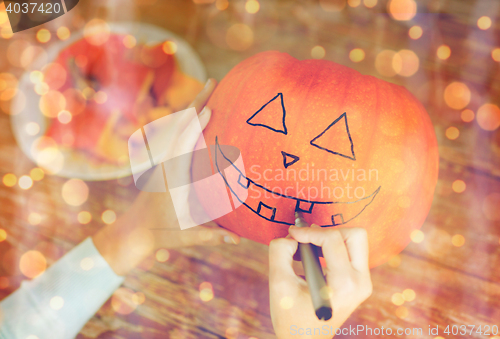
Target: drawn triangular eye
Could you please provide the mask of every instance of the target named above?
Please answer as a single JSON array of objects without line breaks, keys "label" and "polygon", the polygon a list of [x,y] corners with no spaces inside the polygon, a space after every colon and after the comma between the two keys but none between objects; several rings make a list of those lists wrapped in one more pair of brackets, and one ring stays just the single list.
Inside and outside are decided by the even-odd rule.
[{"label": "drawn triangular eye", "polygon": [[356,159],[352,139],[349,130],[346,113],[345,112],[339,117],[322,132],[312,140],[311,139],[310,144],[318,148],[326,151],[355,161]]},{"label": "drawn triangular eye", "polygon": [[263,106],[246,121],[249,124],[253,126],[261,126],[269,129],[276,132],[287,134],[287,128],[285,122],[286,112],[283,100],[283,96],[282,93],[279,93]]}]

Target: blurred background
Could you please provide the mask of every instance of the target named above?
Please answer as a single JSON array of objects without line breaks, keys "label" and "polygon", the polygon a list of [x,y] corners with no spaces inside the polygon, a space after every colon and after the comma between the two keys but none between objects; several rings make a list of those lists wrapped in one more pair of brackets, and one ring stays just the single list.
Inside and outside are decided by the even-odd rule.
[{"label": "blurred background", "polygon": [[[186,106],[210,76],[220,80],[237,63],[263,50],[279,50],[300,59],[327,59],[405,87],[422,102],[431,117],[439,143],[440,172],[432,209],[422,229],[411,233],[411,244],[400,254],[373,270],[374,293],[344,325],[363,325],[375,328],[424,328],[424,338],[441,338],[427,334],[428,326],[439,326],[441,335],[448,325],[490,326],[490,336],[480,333],[452,336],[459,338],[491,338],[500,322],[500,95],[500,2],[487,0],[465,1],[453,0],[313,0],[309,1],[261,0],[126,0],[82,1],[67,14],[40,26],[13,35],[3,2],[0,8],[0,299],[18,288],[22,280],[38,276],[59,257],[125,211],[138,193],[129,174],[126,142],[131,133],[148,122]],[[128,276],[124,284],[83,329],[79,338],[274,338],[268,307],[267,247],[244,239],[240,245],[158,251]],[[62,307],[59,300],[52,307]],[[423,336],[405,335],[409,339]]]}]

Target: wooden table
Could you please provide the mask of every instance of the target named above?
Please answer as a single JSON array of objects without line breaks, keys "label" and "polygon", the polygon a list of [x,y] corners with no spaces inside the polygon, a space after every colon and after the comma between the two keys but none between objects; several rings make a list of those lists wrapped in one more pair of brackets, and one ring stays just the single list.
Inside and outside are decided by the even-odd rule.
[{"label": "wooden table", "polygon": [[[491,50],[499,44],[498,11],[490,1],[419,1],[417,17],[412,22],[396,21],[386,14],[386,1],[380,1],[372,10],[362,4],[354,8],[347,5],[341,12],[328,12],[315,1],[262,1],[258,14],[244,13],[244,2],[236,1],[223,11],[218,10],[215,3],[197,4],[180,0],[162,1],[136,1],[136,9],[122,7],[110,13],[111,17],[136,20],[164,27],[185,38],[200,55],[210,76],[220,79],[238,62],[260,51],[274,49],[286,52],[300,59],[310,58],[311,49],[318,44],[325,49],[325,58],[405,86],[421,100],[431,116],[440,145],[440,174],[432,208],[422,229],[425,239],[419,243],[413,242],[399,255],[372,271],[374,293],[350,318],[344,326],[364,325],[373,328],[423,328],[423,335],[401,335],[407,338],[435,338],[428,331],[429,326],[438,327],[440,336],[451,337],[443,332],[448,325],[500,325],[500,222],[497,215],[485,214],[485,199],[493,193],[500,193],[500,131],[484,131],[476,121],[463,122],[460,110],[449,108],[442,98],[445,87],[453,81],[463,82],[471,89],[472,97],[468,107],[475,112],[486,102],[500,104],[500,64],[490,57]],[[152,256],[127,277],[124,286],[132,291],[145,293],[145,301],[129,314],[118,314],[109,300],[81,331],[79,338],[274,338],[269,312],[267,247],[245,239],[239,246],[226,245],[215,248],[188,248],[171,252],[167,263],[159,263]],[[0,227],[7,231],[8,239],[0,243],[0,276],[8,277],[8,283],[1,283],[0,298],[7,296],[26,278],[19,271],[19,258],[25,251],[36,249],[45,256],[49,264],[104,225],[99,215],[105,210],[112,209],[119,214],[128,208],[137,192],[130,179],[88,183],[90,194],[86,203],[79,207],[68,206],[61,197],[61,188],[67,179],[47,176],[28,190],[0,185]],[[0,113],[0,174],[13,173],[18,177],[27,174],[35,166],[17,147],[10,126],[8,112]],[[409,77],[380,75],[374,66],[377,53],[386,50],[412,49],[420,59],[417,73]],[[225,38],[227,27],[241,21],[254,30],[254,43],[244,51],[228,50]],[[35,29],[9,39],[0,39],[0,71],[21,75],[24,69],[9,65],[6,50],[17,38],[35,35]],[[214,298],[206,303],[200,299],[199,286],[203,281],[213,284]],[[479,30],[475,22],[483,15],[492,15],[493,26],[486,30]],[[348,58],[352,48],[362,48],[366,54],[365,59],[356,64]],[[416,40],[408,38],[408,30],[414,23],[423,26],[423,36]],[[94,220],[85,226],[77,223],[77,212],[89,210]],[[413,300],[397,306],[400,292],[412,289],[417,296]],[[446,61],[436,57],[436,49],[443,44],[450,46],[451,55]],[[28,223],[28,215],[34,211],[42,216],[41,224],[35,226]],[[453,140],[446,137],[446,130],[452,125],[459,130],[459,137]],[[466,190],[459,194],[451,187],[457,179],[466,183]],[[464,236],[465,245],[458,247],[451,242],[457,234]],[[482,338],[487,336],[475,333],[455,336],[461,338]],[[92,11],[85,5],[80,4],[84,18]],[[8,110],[8,103],[0,103],[3,110]],[[362,334],[365,339],[381,336]],[[74,20],[75,27],[82,21]],[[217,6],[225,5],[219,0]]]}]

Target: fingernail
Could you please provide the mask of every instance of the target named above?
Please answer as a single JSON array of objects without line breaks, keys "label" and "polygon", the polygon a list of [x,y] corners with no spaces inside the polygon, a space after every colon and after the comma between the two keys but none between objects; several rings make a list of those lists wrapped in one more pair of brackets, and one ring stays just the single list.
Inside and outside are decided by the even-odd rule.
[{"label": "fingernail", "polygon": [[209,85],[211,81],[211,79],[209,78],[206,83],[204,87],[204,89],[208,88]]},{"label": "fingernail", "polygon": [[224,236],[224,242],[230,244],[234,243],[233,242],[232,239],[229,235],[225,235],[227,236]]},{"label": "fingernail", "polygon": [[210,109],[210,107],[209,109],[206,105],[202,110],[199,115],[200,117],[206,114]]}]

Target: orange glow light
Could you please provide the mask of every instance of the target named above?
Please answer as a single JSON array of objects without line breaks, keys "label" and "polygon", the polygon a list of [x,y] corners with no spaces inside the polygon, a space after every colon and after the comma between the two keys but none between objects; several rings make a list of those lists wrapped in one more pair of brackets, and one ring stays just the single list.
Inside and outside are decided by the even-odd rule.
[{"label": "orange glow light", "polygon": [[415,243],[421,243],[425,238],[425,236],[423,232],[419,230],[415,230],[411,232],[410,236],[411,240]]},{"label": "orange glow light", "polygon": [[378,1],[376,0],[364,0],[363,2],[366,7],[368,8],[372,8],[376,6]]},{"label": "orange glow light", "polygon": [[408,34],[410,38],[415,40],[420,38],[422,36],[423,32],[422,28],[420,26],[414,25],[416,26],[412,26],[409,31]]},{"label": "orange glow light", "polygon": [[394,55],[392,62],[392,67],[396,73],[402,76],[409,77],[413,75],[418,71],[419,67],[419,59],[417,55],[413,51],[409,50],[402,50]]},{"label": "orange glow light", "polygon": [[130,35],[126,35],[123,39],[123,43],[125,47],[130,49],[136,46],[137,42],[136,38],[134,36]]},{"label": "orange glow light", "polygon": [[57,35],[60,40],[66,40],[70,38],[71,34],[68,28],[64,26],[57,28]]},{"label": "orange glow light", "polygon": [[436,53],[438,58],[442,60],[445,60],[449,58],[451,54],[451,50],[449,46],[445,45],[441,45],[440,48],[439,46]]},{"label": "orange glow light", "polygon": [[375,67],[378,73],[384,76],[388,77],[392,77],[397,74],[393,67],[393,61],[394,57],[397,53],[391,50],[384,50],[377,54],[375,61]]},{"label": "orange glow light", "polygon": [[452,187],[453,191],[457,193],[461,193],[465,191],[466,187],[466,185],[464,181],[460,180],[455,180],[452,185]]},{"label": "orange glow light", "polygon": [[460,133],[458,129],[456,127],[450,126],[452,127],[447,128],[445,133],[447,138],[451,140],[454,140],[458,138]]},{"label": "orange glow light", "polygon": [[215,5],[218,10],[222,11],[228,8],[229,3],[228,0],[216,0],[216,1]]},{"label": "orange glow light", "polygon": [[354,8],[359,6],[361,4],[361,0],[348,0],[348,4],[349,6]]},{"label": "orange glow light", "polygon": [[479,28],[482,30],[486,30],[491,27],[492,23],[491,19],[487,16],[483,16],[478,19],[477,24],[478,28]]},{"label": "orange glow light", "polygon": [[175,54],[177,50],[177,45],[175,42],[171,41],[166,41],[162,46],[164,53],[171,55]]},{"label": "orange glow light", "polygon": [[14,174],[8,173],[3,176],[3,184],[8,187],[13,187],[17,182],[17,178]]},{"label": "orange glow light", "polygon": [[324,11],[331,12],[338,12],[342,10],[346,5],[346,0],[320,0],[319,2],[321,7]]},{"label": "orange glow light", "polygon": [[497,105],[488,103],[483,105],[478,109],[476,118],[478,123],[481,128],[487,131],[493,131],[497,129],[500,125],[500,109]]},{"label": "orange glow light", "polygon": [[43,179],[44,177],[44,171],[40,168],[33,168],[30,172],[30,177],[35,181],[39,181]]},{"label": "orange glow light", "polygon": [[401,21],[405,21],[410,20],[416,15],[417,11],[417,3],[413,0],[390,0],[387,5],[389,14],[396,20]]},{"label": "orange glow light", "polygon": [[465,122],[469,122],[473,121],[475,117],[475,113],[471,110],[470,109],[466,109],[461,112],[461,119]]},{"label": "orange glow light", "polygon": [[444,95],[444,100],[447,105],[451,108],[459,110],[464,108],[469,104],[471,97],[471,93],[469,89],[466,84],[459,82],[452,82],[445,88]]},{"label": "orange glow light", "polygon": [[19,264],[19,267],[22,274],[29,278],[34,278],[38,276],[44,272],[47,267],[47,263],[45,257],[40,252],[33,250],[28,251],[21,256]]},{"label": "orange glow light", "polygon": [[494,61],[500,62],[500,48],[495,48],[491,53],[491,55]]},{"label": "orange glow light", "polygon": [[452,244],[457,247],[460,247],[464,245],[465,243],[465,239],[463,235],[457,234],[452,237]]},{"label": "orange glow light", "polygon": [[101,217],[103,222],[107,224],[111,224],[115,222],[116,220],[116,213],[112,210],[106,210],[102,213]]},{"label": "orange glow light", "polygon": [[91,214],[87,211],[82,211],[78,213],[77,218],[78,222],[81,224],[88,224],[92,219],[92,218]]},{"label": "orange glow light", "polygon": [[158,262],[163,262],[161,263],[168,261],[170,254],[168,250],[166,249],[159,249],[156,253],[155,257]]},{"label": "orange glow light", "polygon": [[46,29],[41,29],[37,32],[36,37],[36,39],[41,43],[45,43],[49,41],[51,38],[51,32]]},{"label": "orange glow light", "polygon": [[252,29],[247,25],[240,23],[232,25],[227,31],[226,36],[226,42],[229,47],[234,50],[239,51],[243,51],[249,48],[253,44],[254,40],[254,34]]},{"label": "orange glow light", "polygon": [[33,181],[30,176],[24,175],[20,177],[18,183],[21,189],[26,190],[27,190],[32,187],[33,183]]},{"label": "orange glow light", "polygon": [[351,61],[356,62],[354,63],[360,62],[365,59],[365,54],[364,50],[359,48],[354,48],[356,49],[351,50],[349,54],[349,57]]},{"label": "orange glow light", "polygon": [[64,201],[71,206],[79,206],[83,204],[88,199],[89,189],[86,183],[79,179],[70,179],[64,183],[62,189],[61,193]]},{"label": "orange glow light", "polygon": [[314,46],[311,50],[311,57],[313,57],[315,59],[322,59],[325,55],[326,54],[325,50],[322,46],[316,45],[318,46]]},{"label": "orange glow light", "polygon": [[0,229],[0,242],[2,242],[6,240],[7,238],[7,233],[4,229]]},{"label": "orange glow light", "polygon": [[260,4],[259,3],[257,0],[247,0],[246,4],[245,5],[245,9],[248,13],[253,14],[257,13],[258,12],[260,8]]}]

